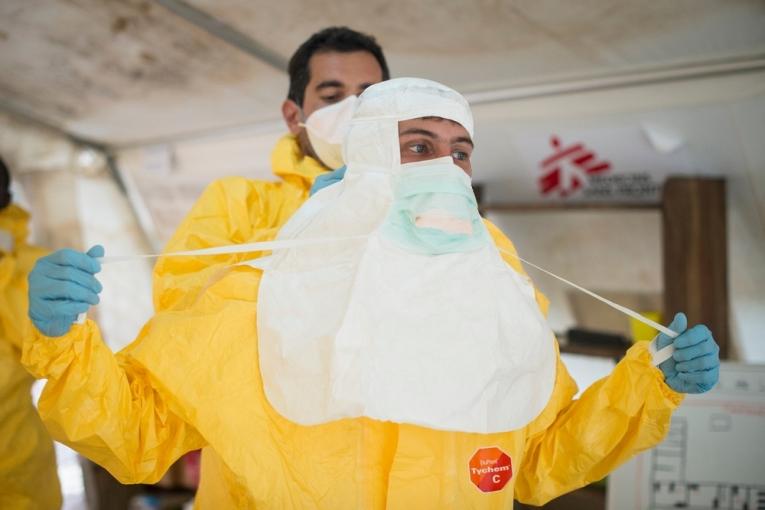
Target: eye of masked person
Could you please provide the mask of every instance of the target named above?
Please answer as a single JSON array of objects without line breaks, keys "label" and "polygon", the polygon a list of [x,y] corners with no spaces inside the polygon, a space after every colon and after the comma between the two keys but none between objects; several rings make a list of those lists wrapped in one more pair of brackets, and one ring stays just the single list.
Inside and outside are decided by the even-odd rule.
[{"label": "eye of masked person", "polygon": [[424,117],[400,122],[399,128],[400,159],[402,164],[429,160],[447,156],[451,157],[455,164],[468,174],[472,176],[472,169],[470,160],[473,150],[473,143],[465,128],[456,122],[438,117]]}]

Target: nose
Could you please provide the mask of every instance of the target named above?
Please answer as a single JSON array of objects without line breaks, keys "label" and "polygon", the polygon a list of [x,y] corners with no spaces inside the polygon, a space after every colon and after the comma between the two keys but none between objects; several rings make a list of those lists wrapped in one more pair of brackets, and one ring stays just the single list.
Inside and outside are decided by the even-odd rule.
[{"label": "nose", "polygon": [[435,157],[437,158],[446,157],[452,157],[452,149],[450,145],[448,144],[439,144],[436,148],[436,153]]}]

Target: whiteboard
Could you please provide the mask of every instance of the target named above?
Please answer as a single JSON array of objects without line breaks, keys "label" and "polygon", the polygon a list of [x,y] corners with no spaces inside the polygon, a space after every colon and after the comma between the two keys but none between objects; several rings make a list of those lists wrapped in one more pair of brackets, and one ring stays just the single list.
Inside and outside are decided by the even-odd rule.
[{"label": "whiteboard", "polygon": [[722,363],[719,386],[704,395],[689,395],[673,416],[670,430],[664,441],[656,447],[636,457],[613,473],[608,480],[607,509],[612,510],[717,509],[752,510],[765,508],[765,366],[730,363]]}]

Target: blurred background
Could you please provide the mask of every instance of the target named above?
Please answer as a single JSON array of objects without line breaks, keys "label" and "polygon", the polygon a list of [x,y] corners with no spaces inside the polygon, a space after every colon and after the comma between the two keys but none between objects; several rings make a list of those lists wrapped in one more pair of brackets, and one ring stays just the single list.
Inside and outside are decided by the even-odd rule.
[{"label": "blurred background", "polygon": [[[438,80],[462,92],[473,106],[476,128],[473,178],[481,209],[514,241],[522,257],[664,323],[678,310],[686,310],[691,320],[710,323],[726,357],[739,366],[765,364],[765,13],[763,0],[585,0],[574,2],[547,0],[332,1],[160,0],[3,0],[0,6],[0,153],[13,173],[16,200],[32,213],[32,241],[47,248],[104,246],[111,255],[157,252],[209,182],[228,175],[275,181],[270,169],[270,150],[286,129],[279,110],[287,90],[286,62],[298,46],[313,33],[327,26],[345,25],[374,36],[384,49],[393,77],[414,76]],[[545,275],[529,268],[533,280],[551,300],[550,319],[581,387],[607,372],[633,341],[651,339],[655,333]],[[99,470],[62,448],[58,461],[68,508],[108,508],[169,508],[193,493],[195,459],[189,458],[158,488],[115,488]],[[152,312],[149,264],[136,263],[100,276],[105,289],[96,314],[111,348],[118,350],[132,340]],[[559,504],[558,508],[604,508],[604,486],[595,486]],[[765,395],[765,377],[755,370],[751,386]],[[765,458],[752,460],[765,481]],[[609,507],[626,508],[627,496]]]}]

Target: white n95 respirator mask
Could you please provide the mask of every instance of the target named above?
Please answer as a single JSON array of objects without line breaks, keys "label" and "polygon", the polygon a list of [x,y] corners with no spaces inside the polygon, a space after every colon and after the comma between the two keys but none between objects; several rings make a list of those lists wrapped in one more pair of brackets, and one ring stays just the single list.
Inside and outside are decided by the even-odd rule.
[{"label": "white n95 respirator mask", "polygon": [[336,169],[345,165],[342,154],[342,144],[348,129],[350,121],[355,111],[358,99],[356,95],[351,95],[339,102],[320,108],[309,115],[305,122],[300,124],[306,129],[313,150],[324,165],[331,169]]}]

